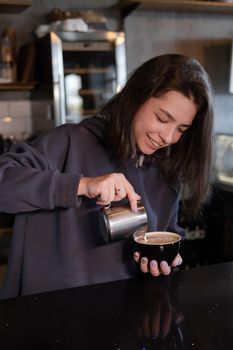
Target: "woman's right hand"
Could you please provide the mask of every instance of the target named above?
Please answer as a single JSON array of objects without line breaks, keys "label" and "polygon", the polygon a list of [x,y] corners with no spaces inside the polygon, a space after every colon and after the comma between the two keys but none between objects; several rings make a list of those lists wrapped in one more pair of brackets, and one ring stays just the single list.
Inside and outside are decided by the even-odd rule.
[{"label": "woman's right hand", "polygon": [[135,192],[133,187],[128,181],[122,173],[111,173],[105,175],[94,177],[81,177],[78,188],[77,194],[78,196],[83,195],[89,198],[97,198],[97,204],[105,206],[109,205],[113,201],[119,201],[126,197],[128,197],[132,211],[137,212],[137,201],[142,198]]}]

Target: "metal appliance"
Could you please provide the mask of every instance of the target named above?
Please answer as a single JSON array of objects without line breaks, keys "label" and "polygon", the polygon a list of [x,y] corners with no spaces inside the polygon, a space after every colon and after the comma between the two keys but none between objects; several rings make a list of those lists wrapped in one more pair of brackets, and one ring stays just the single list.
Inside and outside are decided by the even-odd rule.
[{"label": "metal appliance", "polygon": [[[51,121],[54,127],[64,123],[75,123],[81,120],[96,113],[97,109],[115,94],[125,82],[126,78],[126,66],[125,37],[124,32],[117,32],[101,30],[96,30],[91,32],[50,32],[43,37],[38,39],[36,43],[37,69],[36,78],[38,82],[37,90],[35,93],[37,101],[40,94],[40,99],[44,99],[44,103],[42,109],[45,108],[44,113]],[[42,111],[37,104],[33,111],[33,117],[36,117],[37,113]]]}]

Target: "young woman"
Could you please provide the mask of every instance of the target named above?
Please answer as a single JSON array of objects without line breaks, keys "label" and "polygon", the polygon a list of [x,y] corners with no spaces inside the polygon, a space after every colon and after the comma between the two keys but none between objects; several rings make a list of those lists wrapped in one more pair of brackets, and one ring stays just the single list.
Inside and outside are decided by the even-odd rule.
[{"label": "young woman", "polygon": [[[129,240],[107,244],[103,243],[98,223],[98,213],[102,207],[112,202],[129,201],[133,211],[137,211],[137,202],[140,198],[147,211],[149,230],[168,230],[177,232],[183,235],[183,230],[177,225],[178,209],[181,190],[185,187],[189,194],[189,208],[191,213],[197,212],[207,193],[211,155],[212,129],[212,91],[209,79],[205,71],[196,60],[182,55],[168,54],[150,59],[135,70],[122,90],[100,110],[98,115],[87,119],[76,125],[62,125],[28,143],[15,143],[9,152],[0,156],[0,211],[16,214],[10,255],[5,278],[0,297],[4,298],[128,278],[136,274],[138,264],[142,272],[149,272],[154,276],[170,273],[170,266],[164,261],[158,266],[156,259],[151,261],[149,267],[147,259],[136,252],[133,257],[133,249]],[[181,265],[182,259],[179,254],[173,262],[173,266]]]}]

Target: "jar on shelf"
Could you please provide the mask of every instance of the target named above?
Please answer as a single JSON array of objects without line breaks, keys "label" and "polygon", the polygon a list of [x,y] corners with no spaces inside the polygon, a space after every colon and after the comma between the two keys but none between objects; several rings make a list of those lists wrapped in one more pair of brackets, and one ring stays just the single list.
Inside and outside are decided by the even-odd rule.
[{"label": "jar on shelf", "polygon": [[0,69],[0,81],[8,83],[8,82],[12,82],[16,80],[16,34],[14,29],[9,27],[4,29],[2,34],[1,43],[1,49],[0,62],[1,60]]}]

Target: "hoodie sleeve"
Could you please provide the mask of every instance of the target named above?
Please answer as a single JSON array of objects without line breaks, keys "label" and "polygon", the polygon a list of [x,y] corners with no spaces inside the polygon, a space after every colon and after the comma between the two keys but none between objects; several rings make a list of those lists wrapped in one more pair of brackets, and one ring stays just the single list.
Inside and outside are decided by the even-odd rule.
[{"label": "hoodie sleeve", "polygon": [[48,133],[40,136],[34,141],[30,143],[17,143],[12,146],[9,152],[5,153],[0,156],[0,212],[16,213],[44,209],[53,209],[56,207],[76,207],[78,204],[76,193],[80,177],[80,174],[70,173],[66,173],[63,171],[69,152],[70,139],[65,126],[61,126],[54,129]]}]

